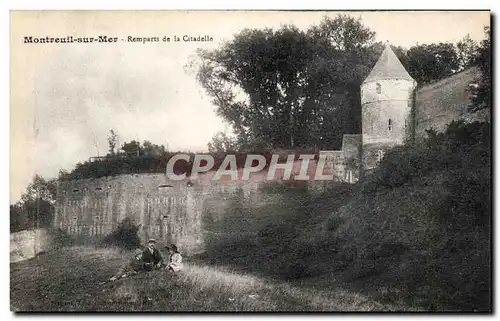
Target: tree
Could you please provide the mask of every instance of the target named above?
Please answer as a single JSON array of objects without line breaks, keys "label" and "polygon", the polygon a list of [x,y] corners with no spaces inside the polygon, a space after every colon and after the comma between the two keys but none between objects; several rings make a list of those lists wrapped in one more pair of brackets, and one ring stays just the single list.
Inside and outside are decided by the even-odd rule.
[{"label": "tree", "polygon": [[472,94],[471,104],[469,108],[469,112],[476,112],[480,110],[491,108],[491,35],[489,27],[484,27],[485,39],[481,41],[474,64],[478,66],[481,72],[481,76],[478,82],[478,87],[473,89]]},{"label": "tree", "polygon": [[109,153],[110,155],[114,155],[115,154],[115,150],[118,140],[118,136],[112,128],[109,132],[108,138]]},{"label": "tree", "polygon": [[126,142],[122,145],[121,150],[123,150],[127,156],[140,156],[140,150],[141,148],[140,143],[134,140],[133,140],[129,142]]},{"label": "tree", "polygon": [[239,145],[243,148],[284,148],[310,146],[314,144],[320,146],[339,147],[343,133],[356,133],[360,131],[360,118],[359,86],[373,65],[369,66],[373,58],[365,59],[373,54],[369,47],[373,40],[374,33],[362,25],[360,21],[345,15],[338,15],[335,19],[324,18],[318,26],[314,26],[305,32],[291,26],[284,26],[277,30],[269,29],[245,29],[220,48],[212,51],[199,51],[198,55],[201,60],[198,64],[197,78],[212,99],[212,103],[217,106],[217,113],[232,126]]},{"label": "tree", "polygon": [[207,144],[208,148],[211,153],[223,153],[234,152],[238,149],[237,144],[237,142],[235,138],[230,136],[223,132],[217,132],[213,137],[211,141]]},{"label": "tree", "polygon": [[56,186],[56,179],[52,179],[46,180],[41,175],[36,174],[33,178],[32,182],[28,185],[25,192],[21,197],[22,201],[27,202],[25,201],[35,200],[39,198],[45,201],[53,204],[55,202],[56,192],[57,187]]},{"label": "tree", "polygon": [[20,231],[25,229],[27,225],[26,222],[27,218],[23,210],[23,208],[22,203],[19,202],[13,205],[10,205],[10,232],[12,233]]},{"label": "tree", "polygon": [[149,157],[158,157],[166,154],[167,152],[165,146],[161,145],[157,145],[152,143],[149,141],[144,141],[142,147],[143,148],[140,148],[141,155],[143,155]]},{"label": "tree", "polygon": [[478,45],[475,41],[471,39],[469,33],[465,37],[456,44],[456,49],[459,67],[459,70],[462,70],[474,63],[477,55],[478,49]]},{"label": "tree", "polygon": [[[360,85],[370,72],[383,49],[373,43],[374,33],[362,25],[360,20],[344,15],[338,15],[335,19],[324,18],[318,26],[313,26],[307,31],[315,46],[316,57],[309,66],[307,82],[308,86],[308,98],[306,102],[310,111],[317,118],[310,121],[310,126],[303,129],[314,136],[305,143],[309,145],[314,144],[321,147],[332,148],[340,148],[343,134],[348,133],[359,133],[361,129],[361,118]],[[315,128],[320,128],[319,132]]]},{"label": "tree", "polygon": [[321,41],[326,45],[324,48],[331,48],[336,51],[345,52],[350,52],[360,50],[368,44],[374,39],[375,33],[361,23],[361,19],[356,19],[344,14],[339,14],[336,18],[332,19],[328,17],[324,17],[318,26],[312,26],[309,30],[310,35]]},{"label": "tree", "polygon": [[423,85],[435,81],[448,77],[459,70],[460,62],[453,44],[449,43],[438,43],[440,44],[420,45],[414,46],[409,49],[407,53],[407,69],[410,75],[416,80],[419,85]]},{"label": "tree", "polygon": [[[304,33],[293,27],[284,27],[276,32],[270,29],[260,30],[245,30],[238,34],[233,41],[225,44],[222,48],[209,52],[200,52],[200,56],[204,62],[198,73],[198,79],[218,108],[216,112],[231,125],[243,144],[261,144],[267,147],[275,145],[294,145],[293,129],[294,115],[299,107],[295,105],[298,101],[302,90],[303,74],[308,58],[312,53]],[[238,94],[245,97],[239,100]]]},{"label": "tree", "polygon": [[54,208],[56,193],[56,179],[47,180],[38,175],[35,175],[31,183],[28,185],[19,202],[10,206],[10,218],[11,232],[32,228],[49,227],[52,223],[55,209]]}]

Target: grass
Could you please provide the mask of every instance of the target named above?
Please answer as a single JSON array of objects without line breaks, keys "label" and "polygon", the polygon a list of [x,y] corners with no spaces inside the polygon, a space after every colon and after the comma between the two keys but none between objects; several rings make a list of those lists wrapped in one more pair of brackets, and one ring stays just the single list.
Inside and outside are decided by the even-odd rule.
[{"label": "grass", "polygon": [[228,268],[208,266],[187,262],[184,270],[177,274],[171,274],[164,271],[155,271],[100,285],[104,281],[111,276],[130,253],[112,249],[102,249],[82,247],[72,247],[47,253],[43,256],[23,262],[11,264],[11,310],[19,312],[28,311],[71,311],[75,312],[90,311],[252,311],[376,311],[397,310],[402,308],[386,304],[381,304],[359,293],[339,289],[327,291],[309,287],[298,287],[289,283],[242,274]]}]

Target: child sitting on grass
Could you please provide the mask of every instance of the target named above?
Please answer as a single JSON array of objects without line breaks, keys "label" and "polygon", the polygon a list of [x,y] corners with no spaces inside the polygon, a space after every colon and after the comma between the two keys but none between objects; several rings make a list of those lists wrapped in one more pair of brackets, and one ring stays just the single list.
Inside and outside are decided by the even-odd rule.
[{"label": "child sitting on grass", "polygon": [[170,254],[170,257],[169,262],[166,267],[168,271],[175,272],[181,271],[183,267],[182,258],[182,257],[177,248],[176,245],[172,244],[168,247],[167,248]]}]

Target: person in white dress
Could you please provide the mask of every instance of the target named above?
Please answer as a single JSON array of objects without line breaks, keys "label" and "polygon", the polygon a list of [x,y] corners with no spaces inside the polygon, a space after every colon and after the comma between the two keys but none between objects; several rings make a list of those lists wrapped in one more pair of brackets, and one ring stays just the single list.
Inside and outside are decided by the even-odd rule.
[{"label": "person in white dress", "polygon": [[182,256],[178,250],[176,245],[172,244],[168,248],[170,255],[169,261],[166,267],[168,271],[173,272],[177,272],[183,269],[183,267]]}]

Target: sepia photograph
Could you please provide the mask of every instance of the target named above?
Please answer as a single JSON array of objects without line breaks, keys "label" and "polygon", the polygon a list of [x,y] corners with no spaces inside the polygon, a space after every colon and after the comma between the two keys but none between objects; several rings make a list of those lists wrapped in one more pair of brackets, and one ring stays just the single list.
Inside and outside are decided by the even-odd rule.
[{"label": "sepia photograph", "polygon": [[367,312],[446,313],[451,312],[491,314],[493,310],[492,133],[491,11],[485,10],[439,11],[315,11],[92,10],[10,10],[10,184],[10,310],[16,314],[35,312]]}]

